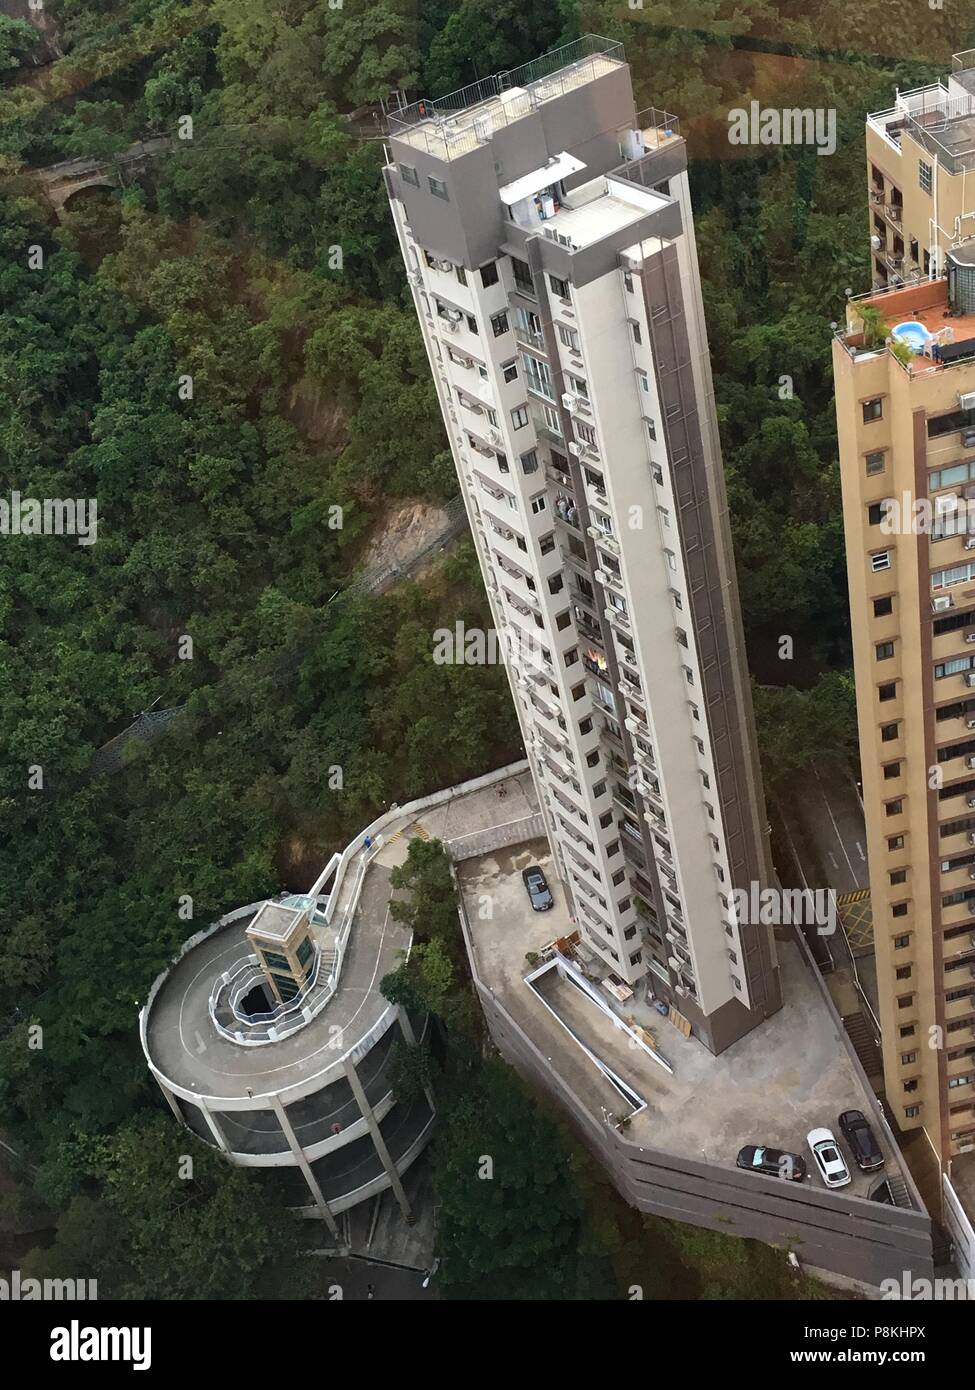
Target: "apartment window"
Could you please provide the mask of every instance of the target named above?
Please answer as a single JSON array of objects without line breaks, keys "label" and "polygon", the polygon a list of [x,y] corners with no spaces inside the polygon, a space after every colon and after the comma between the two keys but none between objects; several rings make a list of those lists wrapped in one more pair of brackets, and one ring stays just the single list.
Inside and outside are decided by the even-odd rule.
[{"label": "apartment window", "polygon": [[919,1116],[920,1112],[920,1107],[917,1105],[912,1105],[904,1108],[904,1113],[907,1118],[915,1118]]},{"label": "apartment window", "polygon": [[882,683],[878,688],[878,699],[882,702],[890,701],[896,697],[896,682]]},{"label": "apartment window", "polygon": [[[893,904],[892,911],[892,916],[896,918],[906,916],[908,912],[908,904],[904,902]],[[898,974],[898,978],[908,978],[910,974],[910,967],[905,967],[907,974],[904,975]]]},{"label": "apartment window", "polygon": [[533,514],[538,514],[545,510],[547,504],[545,494],[544,493],[534,496],[531,500],[531,510]]},{"label": "apartment window", "polygon": [[893,940],[893,945],[895,949],[904,949],[910,944],[910,934],[902,934],[894,937]]},{"label": "apartment window", "polygon": [[901,765],[899,761],[895,761],[884,766],[883,771],[884,780],[893,780],[899,777],[901,772]]},{"label": "apartment window", "polygon": [[932,191],[933,173],[932,166],[923,160],[919,160],[918,165],[918,169],[919,187],[929,195]]},{"label": "apartment window", "polygon": [[901,1039],[914,1036],[916,1029],[916,1024],[910,1024],[908,1025],[900,1026],[898,1030]]},{"label": "apartment window", "polygon": [[467,281],[466,271],[463,266],[458,264],[454,267],[457,280],[462,285],[467,286]]},{"label": "apartment window", "polygon": [[641,369],[637,369],[636,374],[637,380],[641,389],[644,393],[649,394],[650,390],[650,386],[648,374]]},{"label": "apartment window", "polygon": [[911,237],[909,241],[910,257],[916,264],[919,260],[919,243],[915,237]]},{"label": "apartment window", "polygon": [[[568,668],[579,661],[579,657],[578,650],[574,648],[565,652],[563,656],[564,667]],[[594,764],[590,763],[587,765],[591,766]],[[598,754],[596,760],[598,763]]]},{"label": "apartment window", "polygon": [[477,322],[474,316],[469,314],[465,314],[466,321],[468,329],[472,334],[476,334],[479,332]]},{"label": "apartment window", "polygon": [[868,510],[868,523],[871,525],[878,525],[883,521],[888,504],[886,499],[869,505]]},{"label": "apartment window", "polygon": [[547,535],[542,537],[539,542],[540,553],[543,555],[550,553],[555,549],[555,541],[553,532]]},{"label": "apartment window", "polygon": [[518,367],[515,359],[501,365],[502,378],[504,382],[509,383],[515,381],[518,377]]},{"label": "apartment window", "polygon": [[515,408],[511,411],[511,417],[512,425],[515,430],[526,427],[528,423],[529,419],[528,411],[526,406],[522,405]]},{"label": "apartment window", "polygon": [[881,419],[883,415],[883,398],[872,398],[861,403],[862,413],[862,418],[864,423],[870,423]]},{"label": "apartment window", "polygon": [[885,814],[889,817],[901,814],[903,809],[903,805],[902,798],[898,798],[885,803]]},{"label": "apartment window", "polygon": [[[907,872],[906,867],[889,872],[889,881],[891,885],[902,884],[906,882],[907,876]],[[893,915],[902,915],[896,913]]]},{"label": "apartment window", "polygon": [[[607,829],[613,823],[613,812],[609,811],[600,816],[599,821],[600,828]],[[605,792],[605,783],[601,783],[602,791],[598,794],[601,795]]]},{"label": "apartment window", "polygon": [[444,200],[449,200],[447,188],[446,184],[441,180],[429,174],[428,179],[428,184],[431,193]]},{"label": "apartment window", "polygon": [[891,568],[890,551],[883,550],[872,554],[870,558],[872,572],[879,572]]},{"label": "apartment window", "polygon": [[893,602],[892,596],[884,596],[873,601],[873,611],[874,617],[880,617],[892,614]]},{"label": "apartment window", "polygon": [[905,1009],[909,1008],[913,1005],[914,997],[913,993],[907,995],[901,996],[896,1000],[898,1009]]},{"label": "apartment window", "polygon": [[548,578],[548,587],[550,592],[553,596],[561,592],[564,587],[564,579],[561,573]]},{"label": "apartment window", "polygon": [[579,353],[579,342],[577,330],[560,323],[557,326],[558,335],[561,343],[575,353]]},{"label": "apartment window", "polygon": [[883,742],[895,741],[898,736],[899,724],[896,722],[881,726],[881,737]]},{"label": "apartment window", "polygon": [[885,451],[880,450],[868,452],[865,456],[865,471],[868,476],[872,476],[883,472],[885,468]]},{"label": "apartment window", "polygon": [[631,274],[628,272],[624,272],[623,277],[625,290],[629,293],[633,293],[633,280]]},{"label": "apartment window", "polygon": [[495,458],[500,472],[506,474],[510,473],[509,463],[505,454],[495,451]]},{"label": "apartment window", "polygon": [[639,345],[642,344],[642,331],[639,323],[635,321],[631,321],[631,328],[634,342]]},{"label": "apartment window", "polygon": [[496,262],[490,262],[480,267],[479,272],[483,288],[489,287],[499,282],[499,276]]},{"label": "apartment window", "polygon": [[894,645],[893,641],[886,641],[875,644],[875,654],[878,661],[889,659],[893,657],[894,653]]},{"label": "apartment window", "polygon": [[539,464],[537,452],[533,449],[521,455],[521,464],[523,472],[527,475],[538,471]]},{"label": "apartment window", "polygon": [[566,380],[570,390],[588,401],[588,388],[585,380],[571,374],[567,374]]},{"label": "apartment window", "polygon": [[975,1080],[975,1073],[970,1074],[965,1074],[949,1078],[948,1083],[949,1088],[956,1088],[970,1084]]},{"label": "apartment window", "polygon": [[522,362],[528,386],[532,390],[552,400],[554,396],[550,370],[547,364],[529,354],[522,354]]},{"label": "apartment window", "polygon": [[501,336],[509,331],[509,325],[508,316],[506,310],[491,316],[490,323],[495,337]]},{"label": "apartment window", "polygon": [[534,284],[529,264],[515,257],[511,257],[511,261],[515,284],[519,290],[530,295],[534,295]]},{"label": "apartment window", "polygon": [[403,164],[398,165],[400,175],[404,181],[416,187],[420,187],[420,182],[419,177],[415,168],[411,166],[407,166]]},{"label": "apartment window", "polygon": [[568,282],[560,278],[553,275],[549,275],[549,283],[554,294],[563,299],[568,299],[570,295]]},{"label": "apartment window", "polygon": [[561,424],[556,410],[549,405],[542,405],[542,412],[545,426],[551,433],[562,437]]},{"label": "apartment window", "polygon": [[646,422],[649,439],[655,442],[657,438],[655,422],[649,419]]}]

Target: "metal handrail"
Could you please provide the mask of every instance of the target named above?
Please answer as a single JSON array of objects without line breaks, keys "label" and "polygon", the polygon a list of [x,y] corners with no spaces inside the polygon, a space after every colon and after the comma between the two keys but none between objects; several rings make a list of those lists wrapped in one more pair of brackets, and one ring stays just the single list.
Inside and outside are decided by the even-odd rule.
[{"label": "metal handrail", "polygon": [[499,96],[505,91],[520,87],[528,87],[555,76],[559,70],[572,66],[586,59],[601,56],[624,61],[623,44],[588,34],[517,68],[499,72],[433,100],[425,97],[389,115],[390,134],[395,134],[397,128],[407,129],[426,120],[442,121]]}]

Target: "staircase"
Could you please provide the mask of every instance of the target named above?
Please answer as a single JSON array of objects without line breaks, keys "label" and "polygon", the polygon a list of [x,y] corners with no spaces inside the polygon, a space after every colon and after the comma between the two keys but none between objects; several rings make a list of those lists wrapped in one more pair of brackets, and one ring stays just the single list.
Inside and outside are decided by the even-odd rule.
[{"label": "staircase", "polygon": [[882,1057],[873,1030],[861,1011],[843,1016],[842,1021],[861,1066],[868,1077],[883,1077]]}]

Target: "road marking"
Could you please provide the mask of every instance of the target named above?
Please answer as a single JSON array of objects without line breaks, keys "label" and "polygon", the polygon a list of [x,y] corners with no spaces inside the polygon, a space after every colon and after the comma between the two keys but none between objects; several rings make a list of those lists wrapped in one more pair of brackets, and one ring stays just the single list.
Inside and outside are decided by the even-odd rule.
[{"label": "road marking", "polygon": [[195,1033],[195,1037],[198,1055],[200,1055],[207,1050],[207,1045],[205,1041],[198,1030]]},{"label": "road marking", "polygon": [[870,893],[870,889],[866,888],[838,895],[836,901],[838,906],[844,906],[861,901],[868,897]]},{"label": "road marking", "polygon": [[839,867],[838,862],[832,852],[828,852],[830,860],[834,868],[838,869]]},{"label": "road marking", "polygon": [[862,861],[866,864],[866,856],[862,847],[859,842],[855,842]]},{"label": "road marking", "polygon": [[815,772],[816,779],[819,784],[825,805],[842,851],[849,867],[854,883],[858,880],[852,862],[849,857],[845,844],[841,836],[824,788],[818,773],[819,772]]}]

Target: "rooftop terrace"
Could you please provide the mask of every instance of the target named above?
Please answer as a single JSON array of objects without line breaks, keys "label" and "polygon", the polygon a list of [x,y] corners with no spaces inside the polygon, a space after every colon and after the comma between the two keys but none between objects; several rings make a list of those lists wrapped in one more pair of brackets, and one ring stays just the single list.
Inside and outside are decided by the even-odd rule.
[{"label": "rooftop terrace", "polygon": [[932,155],[948,173],[957,174],[975,169],[975,49],[954,55],[950,87],[941,82],[898,94],[895,107],[868,115],[868,124],[899,150],[902,136],[905,132]]},{"label": "rooftop terrace", "polygon": [[494,130],[520,119],[545,103],[626,65],[622,44],[590,34],[515,69],[498,73],[435,100],[425,97],[389,116],[389,136],[447,161],[470,151],[489,140]]},{"label": "rooftop terrace", "polygon": [[[956,313],[948,302],[948,280],[943,278],[856,296],[847,303],[847,326],[836,335],[851,356],[856,357],[891,349],[891,343],[897,341],[894,331],[903,324],[919,323],[931,339],[924,351],[907,357],[902,353],[898,360],[903,368],[914,376],[925,375],[946,370],[956,363],[969,362],[975,355],[975,314]],[[878,328],[870,332],[876,317]],[[935,343],[942,355],[935,351]]]}]

